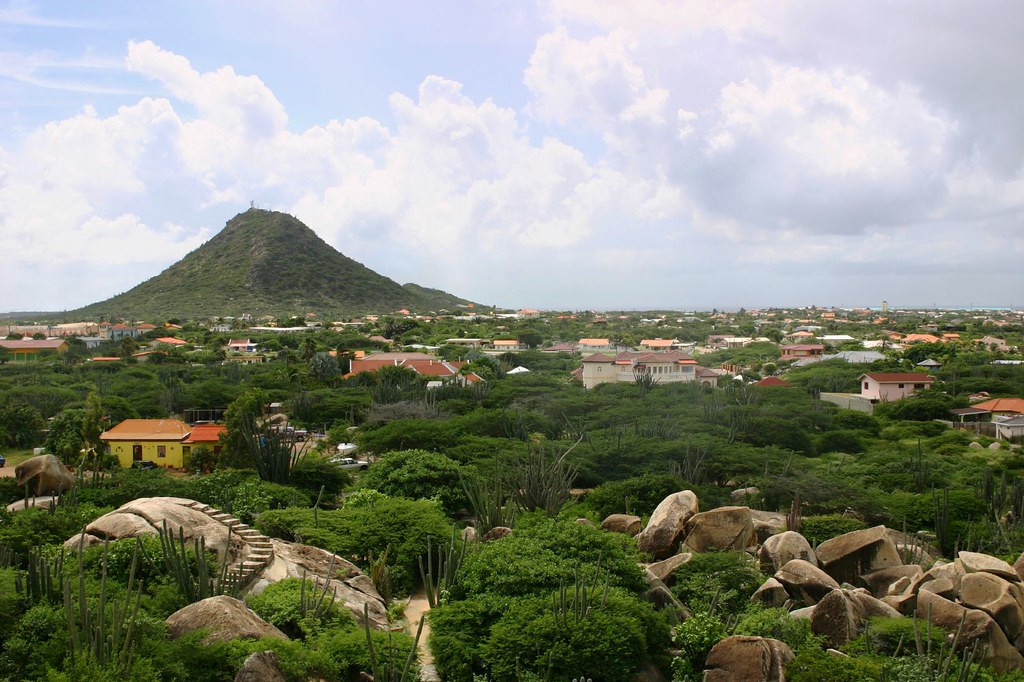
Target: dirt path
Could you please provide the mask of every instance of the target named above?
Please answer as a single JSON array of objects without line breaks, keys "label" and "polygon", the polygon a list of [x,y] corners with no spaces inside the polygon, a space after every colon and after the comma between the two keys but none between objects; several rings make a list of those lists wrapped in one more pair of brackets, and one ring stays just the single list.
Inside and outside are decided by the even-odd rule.
[{"label": "dirt path", "polygon": [[[415,637],[420,620],[430,609],[426,596],[425,591],[421,590],[416,592],[410,597],[405,609],[405,616],[406,622],[405,629],[410,636]],[[428,645],[430,630],[429,622],[425,622],[419,642],[420,662],[431,664],[434,661]]]},{"label": "dirt path", "polygon": [[[405,609],[406,631],[410,636],[415,637],[420,620],[430,609],[424,590],[419,590],[410,597]],[[432,655],[429,648],[429,641],[430,629],[429,624],[425,619],[418,646],[419,652],[419,660],[421,668],[420,677],[421,682],[430,682],[441,679],[437,674]]]}]

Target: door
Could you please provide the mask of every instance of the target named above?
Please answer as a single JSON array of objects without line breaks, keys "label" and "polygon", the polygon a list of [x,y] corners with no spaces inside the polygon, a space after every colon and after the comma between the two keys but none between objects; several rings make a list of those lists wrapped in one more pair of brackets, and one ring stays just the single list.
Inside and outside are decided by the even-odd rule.
[{"label": "door", "polygon": [[141,461],[143,453],[143,448],[141,444],[134,444],[132,447],[132,451],[133,461]]}]

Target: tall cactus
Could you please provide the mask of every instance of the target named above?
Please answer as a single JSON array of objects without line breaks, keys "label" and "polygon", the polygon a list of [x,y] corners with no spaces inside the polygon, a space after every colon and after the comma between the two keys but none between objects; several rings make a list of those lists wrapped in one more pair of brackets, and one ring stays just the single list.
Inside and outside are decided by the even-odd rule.
[{"label": "tall cactus", "polygon": [[419,570],[424,585],[429,606],[433,608],[437,607],[441,602],[442,595],[450,591],[454,583],[456,575],[463,562],[466,551],[466,543],[461,541],[453,527],[450,541],[445,545],[438,545],[435,559],[432,538],[428,537],[428,545],[425,563],[423,557],[419,557]]}]

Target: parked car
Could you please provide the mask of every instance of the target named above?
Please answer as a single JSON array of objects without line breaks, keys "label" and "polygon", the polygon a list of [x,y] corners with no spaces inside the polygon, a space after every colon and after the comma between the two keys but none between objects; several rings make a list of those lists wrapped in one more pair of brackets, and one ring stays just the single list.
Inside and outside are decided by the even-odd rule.
[{"label": "parked car", "polygon": [[158,465],[154,462],[146,460],[139,460],[132,462],[131,468],[136,469],[157,469]]},{"label": "parked car", "polygon": [[5,467],[6,465],[6,460],[4,456],[0,454],[0,467]]},{"label": "parked car", "polygon": [[350,470],[366,470],[369,466],[369,462],[365,460],[357,460],[351,457],[335,456],[328,461],[343,469]]}]

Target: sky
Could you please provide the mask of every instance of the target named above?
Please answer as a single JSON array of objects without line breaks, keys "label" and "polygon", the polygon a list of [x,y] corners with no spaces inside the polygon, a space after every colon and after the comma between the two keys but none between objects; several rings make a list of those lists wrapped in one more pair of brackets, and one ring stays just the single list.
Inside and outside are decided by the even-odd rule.
[{"label": "sky", "polygon": [[395,280],[439,288],[487,305],[549,309],[696,309],[780,306],[1024,306],[1024,3],[993,0],[971,2],[808,0],[511,0],[362,2],[231,0],[152,2],[0,0],[0,312],[72,309],[125,291],[194,250],[250,205],[294,214],[342,253]]}]

